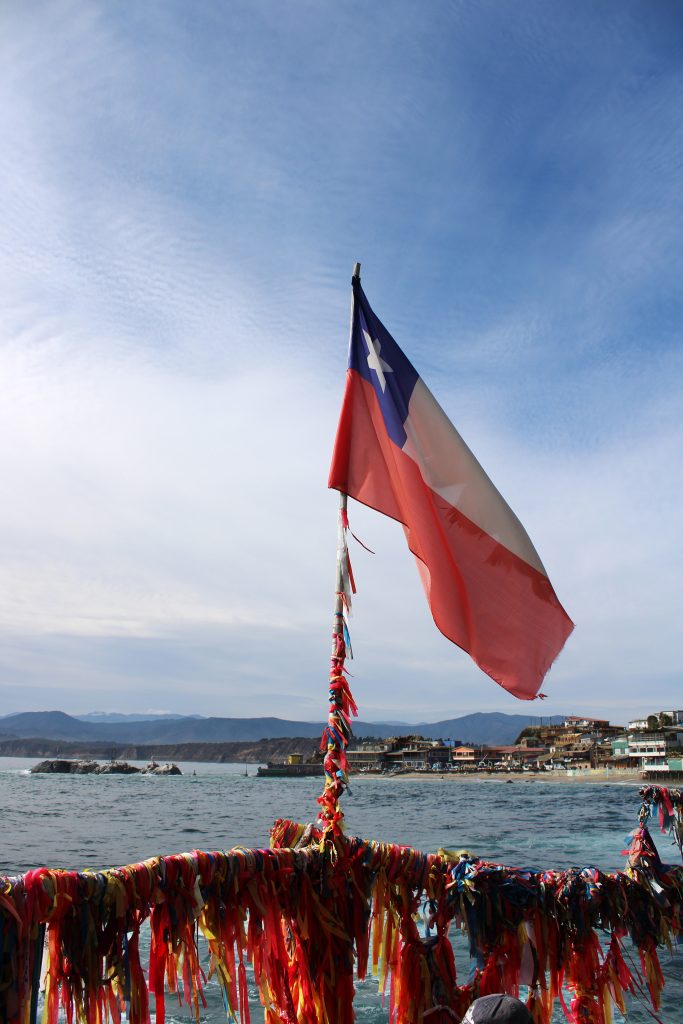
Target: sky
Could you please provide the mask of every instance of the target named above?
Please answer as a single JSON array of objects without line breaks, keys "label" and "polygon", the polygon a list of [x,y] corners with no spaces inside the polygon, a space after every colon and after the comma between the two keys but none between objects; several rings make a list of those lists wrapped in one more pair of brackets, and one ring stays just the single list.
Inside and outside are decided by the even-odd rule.
[{"label": "sky", "polygon": [[147,711],[323,720],[327,705],[327,674],[334,592],[337,496],[325,486],[346,368],[351,272],[358,260],[369,300],[526,527],[576,628],[544,684],[545,702],[521,703],[497,686],[435,629],[400,527],[351,501],[351,528],[376,554],[351,546],[358,591],[351,622],[353,688],[364,720],[433,721],[478,711],[606,716],[617,722],[683,703],[682,417],[683,15],[675,0],[414,2],[326,4],[311,0],[206,2],[29,2],[0,4],[0,710]]}]

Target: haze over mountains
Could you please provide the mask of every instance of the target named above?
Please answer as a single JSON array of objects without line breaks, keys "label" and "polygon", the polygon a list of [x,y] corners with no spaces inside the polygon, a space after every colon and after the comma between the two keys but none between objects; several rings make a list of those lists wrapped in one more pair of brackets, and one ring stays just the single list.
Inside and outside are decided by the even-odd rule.
[{"label": "haze over mountains", "polygon": [[[75,717],[59,711],[17,713],[0,718],[0,737],[38,737],[52,740],[106,742],[121,744],[142,743],[161,743],[165,744],[226,742],[291,737],[320,737],[324,723],[293,721],[271,717],[241,718],[158,715],[135,716],[96,713]],[[491,712],[473,714],[432,723],[409,724],[353,722],[354,737],[386,737],[411,733],[420,734],[426,738],[458,740],[480,744],[511,744],[524,727],[541,722],[537,716]],[[562,721],[563,716],[543,717],[543,723]]]},{"label": "haze over mountains", "polygon": [[[88,712],[90,713],[70,716],[80,721],[108,724],[122,722],[168,720],[176,720],[188,718],[195,719],[201,719],[207,717],[198,714],[186,715],[176,713],[164,712],[130,713],[104,712]],[[1,721],[3,716],[0,716]]]}]

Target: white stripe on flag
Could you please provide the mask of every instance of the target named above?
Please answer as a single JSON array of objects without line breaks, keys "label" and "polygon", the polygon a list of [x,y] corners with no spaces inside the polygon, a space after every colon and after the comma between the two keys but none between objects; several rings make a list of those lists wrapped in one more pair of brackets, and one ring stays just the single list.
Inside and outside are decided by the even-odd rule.
[{"label": "white stripe on flag", "polygon": [[405,423],[407,438],[402,450],[416,462],[427,485],[500,544],[547,577],[546,571],[524,527],[496,488],[422,380],[418,378],[410,400],[408,418]]}]

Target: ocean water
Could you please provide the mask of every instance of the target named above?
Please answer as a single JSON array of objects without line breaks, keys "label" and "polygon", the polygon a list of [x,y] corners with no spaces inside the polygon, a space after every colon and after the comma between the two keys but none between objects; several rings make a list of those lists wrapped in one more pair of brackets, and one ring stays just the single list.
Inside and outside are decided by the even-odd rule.
[{"label": "ocean water", "polygon": [[[315,819],[321,779],[258,779],[253,765],[247,778],[242,765],[181,764],[181,777],[30,775],[33,760],[0,758],[0,873],[16,874],[41,865],[71,869],[104,868],[197,848],[207,850],[268,846],[270,825],[279,817],[307,821]],[[564,785],[539,778],[528,780],[437,778],[418,779],[355,777],[344,805],[348,832],[368,838],[411,845],[430,853],[441,847],[467,847],[483,857],[518,867],[553,868],[594,865],[604,870],[621,870],[625,836],[636,826],[639,801],[636,784],[572,782]],[[660,954],[667,983],[660,1017],[664,1024],[683,1023],[683,946],[677,956]],[[373,1024],[388,1020],[371,979],[359,984],[355,1005],[358,1019]],[[209,1005],[201,1020],[208,1024],[226,1020],[218,987],[210,982],[207,991]],[[638,1023],[653,1019],[638,999],[630,1005],[628,1019]],[[468,965],[465,944],[454,938],[460,978],[467,977]],[[675,862],[679,854],[666,836],[658,840],[663,859]],[[189,1018],[169,1000],[166,1008],[169,1024]],[[261,1019],[257,991],[252,984],[254,1021]]]}]

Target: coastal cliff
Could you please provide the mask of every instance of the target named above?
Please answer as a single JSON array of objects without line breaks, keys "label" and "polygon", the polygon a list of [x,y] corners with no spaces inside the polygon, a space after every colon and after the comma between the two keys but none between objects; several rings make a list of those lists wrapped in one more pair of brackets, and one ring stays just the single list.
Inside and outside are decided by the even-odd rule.
[{"label": "coastal cliff", "polygon": [[318,749],[318,741],[310,738],[297,737],[221,743],[143,744],[114,745],[110,743],[95,743],[91,741],[67,742],[43,738],[0,737],[0,756],[53,759],[58,758],[107,760],[112,757],[124,760],[155,760],[161,762],[191,761],[224,763],[237,762],[260,764],[273,760],[283,760],[289,753],[300,753],[307,759],[314,755]]}]

